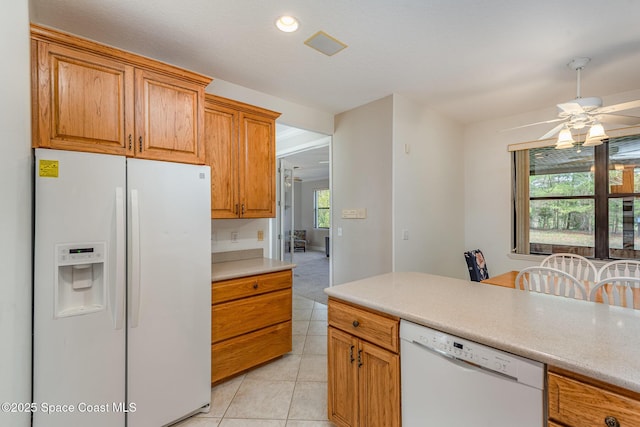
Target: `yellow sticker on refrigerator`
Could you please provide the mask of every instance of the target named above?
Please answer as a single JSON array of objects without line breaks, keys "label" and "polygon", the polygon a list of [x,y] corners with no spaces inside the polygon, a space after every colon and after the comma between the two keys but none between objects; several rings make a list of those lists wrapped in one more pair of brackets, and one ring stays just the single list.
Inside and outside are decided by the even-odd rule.
[{"label": "yellow sticker on refrigerator", "polygon": [[43,160],[42,158],[39,162],[39,177],[48,177],[57,178],[59,170],[59,160]]}]

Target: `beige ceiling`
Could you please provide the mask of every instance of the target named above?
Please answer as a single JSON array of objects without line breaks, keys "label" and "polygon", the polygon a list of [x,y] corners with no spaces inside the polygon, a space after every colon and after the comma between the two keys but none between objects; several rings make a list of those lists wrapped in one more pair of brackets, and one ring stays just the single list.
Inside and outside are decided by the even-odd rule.
[{"label": "beige ceiling", "polygon": [[[33,21],[187,68],[226,81],[324,111],[339,113],[395,92],[416,100],[464,124],[549,107],[575,97],[575,74],[565,66],[575,55],[593,58],[583,74],[583,96],[610,95],[640,88],[640,0],[628,0],[270,0],[31,0]],[[320,29],[349,46],[331,58],[309,48],[303,42]],[[278,32],[273,23],[278,16],[287,13],[300,18],[300,30],[289,34]]]}]

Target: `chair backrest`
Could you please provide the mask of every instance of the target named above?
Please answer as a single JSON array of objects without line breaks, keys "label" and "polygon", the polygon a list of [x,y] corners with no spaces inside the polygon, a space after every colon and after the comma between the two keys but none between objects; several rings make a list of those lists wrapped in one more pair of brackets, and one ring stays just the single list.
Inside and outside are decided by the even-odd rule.
[{"label": "chair backrest", "polygon": [[469,272],[471,281],[479,282],[489,278],[488,270],[484,256],[480,249],[464,252],[465,259]]},{"label": "chair backrest", "polygon": [[294,230],[294,238],[297,239],[302,240],[306,240],[306,230]]},{"label": "chair backrest", "polygon": [[603,265],[598,272],[598,280],[614,277],[640,277],[640,261],[630,260],[618,260],[609,262]]},{"label": "chair backrest", "polygon": [[602,279],[591,288],[589,300],[606,304],[630,308],[640,309],[640,277],[612,277]]},{"label": "chair backrest", "polygon": [[584,257],[579,255],[567,253],[557,253],[549,256],[542,260],[540,266],[558,269],[566,272],[581,281],[593,282],[597,281],[598,271],[594,264],[591,261]]},{"label": "chair backrest", "polygon": [[533,266],[521,270],[516,277],[515,282],[515,288],[518,289],[566,297],[586,300],[588,297],[584,286],[578,279],[566,272],[552,267],[537,266]]}]

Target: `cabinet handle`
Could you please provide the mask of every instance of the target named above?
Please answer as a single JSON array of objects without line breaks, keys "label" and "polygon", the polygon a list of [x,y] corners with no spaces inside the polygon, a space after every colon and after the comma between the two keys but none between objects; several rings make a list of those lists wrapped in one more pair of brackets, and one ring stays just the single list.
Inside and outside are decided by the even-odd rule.
[{"label": "cabinet handle", "polygon": [[246,214],[245,213],[245,205],[243,202],[242,207],[242,215]]},{"label": "cabinet handle", "polygon": [[362,350],[360,350],[362,349],[358,350],[358,367],[361,367],[363,365],[362,358]]},{"label": "cabinet handle", "polygon": [[618,420],[613,416],[606,416],[604,420],[606,426],[609,427],[620,427],[620,424]]},{"label": "cabinet handle", "polygon": [[353,363],[355,361],[354,354],[353,355],[354,347],[356,346],[352,345],[350,347],[350,363]]},{"label": "cabinet handle", "polygon": [[253,289],[258,289],[259,286],[257,282],[256,281],[253,285]]},{"label": "cabinet handle", "polygon": [[142,136],[140,136],[139,139],[139,152],[142,152],[143,150],[142,140]]},{"label": "cabinet handle", "polygon": [[132,136],[133,135],[129,134],[128,139],[129,144],[128,147],[129,151],[133,150],[132,149]]},{"label": "cabinet handle", "polygon": [[352,324],[354,328],[355,326],[356,328],[360,325],[358,321],[356,320],[354,320]]},{"label": "cabinet handle", "polygon": [[238,215],[238,209],[239,205],[237,204],[235,204],[235,214]]}]

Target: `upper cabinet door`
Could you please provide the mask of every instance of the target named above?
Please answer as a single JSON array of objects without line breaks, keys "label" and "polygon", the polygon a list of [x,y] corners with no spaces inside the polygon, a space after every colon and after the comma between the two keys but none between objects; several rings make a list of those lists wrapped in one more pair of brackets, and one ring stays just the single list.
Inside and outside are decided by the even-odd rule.
[{"label": "upper cabinet door", "polygon": [[202,85],[142,69],[136,69],[136,134],[135,143],[136,157],[157,160],[163,160],[186,163],[204,164],[205,156],[202,140],[204,113],[204,89]]},{"label": "upper cabinet door", "polygon": [[87,151],[112,154],[126,154],[129,141],[132,137],[134,121],[133,98],[134,76],[133,67],[110,59],[58,45],[33,41],[33,62],[38,65],[33,70],[34,146],[80,151]]},{"label": "upper cabinet door", "polygon": [[212,218],[238,218],[238,204],[237,200],[238,182],[237,160],[238,156],[238,119],[239,113],[231,108],[216,105],[205,107],[205,114],[204,137],[206,154],[204,163],[211,167],[211,212]]},{"label": "upper cabinet door", "polygon": [[275,129],[274,120],[247,113],[241,113],[240,140],[240,155],[239,162],[240,176],[241,214],[242,218],[262,218],[275,217]]}]

